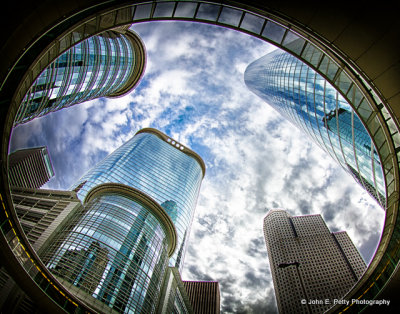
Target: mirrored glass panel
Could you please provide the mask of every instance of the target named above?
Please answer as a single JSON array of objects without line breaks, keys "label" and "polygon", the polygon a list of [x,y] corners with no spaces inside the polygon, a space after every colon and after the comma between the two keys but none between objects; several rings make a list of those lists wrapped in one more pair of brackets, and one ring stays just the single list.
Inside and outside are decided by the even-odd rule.
[{"label": "mirrored glass panel", "polygon": [[241,17],[243,13],[243,12],[238,10],[226,7],[223,7],[221,14],[218,20],[219,23],[222,23],[231,26],[238,27],[240,22]]}]

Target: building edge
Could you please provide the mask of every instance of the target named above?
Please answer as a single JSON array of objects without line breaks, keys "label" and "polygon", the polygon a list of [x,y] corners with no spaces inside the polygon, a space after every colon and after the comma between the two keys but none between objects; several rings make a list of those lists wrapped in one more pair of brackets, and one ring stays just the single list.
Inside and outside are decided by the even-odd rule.
[{"label": "building edge", "polygon": [[135,135],[142,133],[150,133],[155,135],[166,142],[175,147],[187,155],[191,156],[192,157],[197,161],[200,166],[202,170],[203,178],[204,178],[206,170],[206,167],[204,162],[202,158],[197,153],[183,145],[179,143],[175,140],[158,130],[154,128],[144,128],[138,131],[137,131]]},{"label": "building edge", "polygon": [[123,87],[116,91],[112,94],[107,96],[107,98],[116,98],[121,97],[126,95],[130,92],[137,86],[144,74],[147,62],[147,57],[145,45],[144,43],[137,33],[127,28],[124,32],[122,27],[115,29],[111,31],[124,34],[130,41],[132,45],[134,51],[135,57],[135,65],[133,69],[133,72],[128,80]]}]

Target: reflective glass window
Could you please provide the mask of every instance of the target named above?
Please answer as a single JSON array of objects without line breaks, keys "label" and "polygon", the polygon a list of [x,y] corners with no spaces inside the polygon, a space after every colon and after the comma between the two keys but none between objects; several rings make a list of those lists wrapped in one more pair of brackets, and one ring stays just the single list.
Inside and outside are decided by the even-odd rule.
[{"label": "reflective glass window", "polygon": [[196,11],[196,9],[198,5],[197,3],[189,2],[178,2],[174,16],[174,17],[187,18],[193,18]]},{"label": "reflective glass window", "polygon": [[220,6],[218,6],[211,4],[200,3],[200,5],[196,15],[196,19],[200,19],[212,21],[216,21],[217,19],[220,8]]},{"label": "reflective glass window", "polygon": [[175,5],[175,2],[166,2],[164,3],[160,2],[162,3],[157,3],[153,16],[154,18],[161,17],[172,17],[173,10]]},{"label": "reflective glass window", "polygon": [[244,17],[240,26],[242,29],[258,34],[260,34],[262,27],[264,24],[265,19],[254,15],[249,13],[245,13]]},{"label": "reflective glass window", "polygon": [[223,7],[221,14],[218,20],[219,23],[221,23],[236,27],[239,26],[240,20],[243,13],[242,12],[242,11],[234,9],[227,7]]},{"label": "reflective glass window", "polygon": [[262,33],[262,36],[271,40],[277,43],[281,43],[282,40],[286,30],[281,26],[273,22],[269,21],[268,21]]}]

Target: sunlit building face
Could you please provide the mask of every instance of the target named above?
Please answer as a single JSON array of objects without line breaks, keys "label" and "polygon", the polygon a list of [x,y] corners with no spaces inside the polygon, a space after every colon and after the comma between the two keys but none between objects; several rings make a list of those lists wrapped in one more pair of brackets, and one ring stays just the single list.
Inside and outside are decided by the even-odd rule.
[{"label": "sunlit building face", "polygon": [[73,185],[72,189],[78,189],[78,197],[83,201],[90,190],[97,185],[104,183],[120,183],[138,189],[155,200],[170,216],[176,228],[178,236],[177,249],[170,261],[170,266],[175,266],[182,270],[187,241],[202,180],[205,170],[203,161],[197,154],[158,131],[153,129],[143,129],[127,142],[108,156],[87,173]]},{"label": "sunlit building face", "polygon": [[114,311],[130,313],[136,312],[147,313],[155,313],[164,274],[168,264],[168,258],[176,249],[176,232],[171,220],[159,204],[139,191],[120,184],[102,184],[92,189],[86,198],[84,206],[73,212],[61,229],[57,230],[51,242],[43,251],[41,255],[42,259],[57,278],[75,294],[85,299],[99,312],[109,312],[111,307]]},{"label": "sunlit building face", "polygon": [[42,258],[51,271],[65,284],[77,294],[88,294],[95,298],[91,302],[95,306],[98,299],[102,306],[106,306],[120,312],[136,312],[151,313],[155,312],[163,279],[168,265],[182,270],[188,236],[202,179],[205,171],[204,162],[197,154],[155,129],[144,129],[86,173],[72,188],[84,205],[80,211],[76,211],[62,229],[58,230],[53,242],[43,253]]},{"label": "sunlit building face", "polygon": [[[263,223],[263,229],[279,313],[324,313],[334,304],[334,300],[342,298],[355,283],[360,279],[366,268],[365,262],[345,230],[331,233],[321,215],[290,216],[285,210],[275,210],[268,211]],[[306,304],[299,300],[307,300]],[[310,300],[319,300],[311,303]]]},{"label": "sunlit building face", "polygon": [[362,185],[381,205],[385,208],[385,188],[381,163],[371,138],[360,120],[344,97],[324,78],[298,59],[287,53],[278,49],[251,63],[247,68],[244,76],[245,82],[249,89],[272,106],[290,121],[306,133]]},{"label": "sunlit building face", "polygon": [[15,125],[27,122],[33,119],[67,107],[100,97],[111,97],[119,96],[128,92],[136,85],[143,72],[145,60],[144,46],[136,34],[129,30],[121,28],[117,30],[110,30],[89,38],[77,44],[63,53],[48,66],[36,79],[24,97],[15,119]]}]

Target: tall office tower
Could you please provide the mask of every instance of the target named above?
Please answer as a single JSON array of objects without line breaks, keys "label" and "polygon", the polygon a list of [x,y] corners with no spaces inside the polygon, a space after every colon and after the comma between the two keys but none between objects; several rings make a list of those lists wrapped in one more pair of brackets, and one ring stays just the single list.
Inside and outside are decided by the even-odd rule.
[{"label": "tall office tower", "polygon": [[124,95],[134,88],[143,74],[145,65],[145,50],[144,45],[137,35],[129,30],[127,26],[104,32],[98,35],[89,38],[77,44],[65,52],[52,62],[36,79],[24,97],[16,116],[14,125],[21,124],[51,112],[96,98],[103,97],[116,97]]},{"label": "tall office tower", "polygon": [[220,314],[220,294],[219,283],[214,281],[183,281],[184,285],[193,308],[194,313],[199,314]]},{"label": "tall office tower", "polygon": [[164,276],[168,263],[168,259],[176,249],[176,231],[172,221],[162,207],[151,198],[141,191],[125,185],[116,183],[103,183],[91,189],[85,198],[82,210],[75,211],[65,226],[56,232],[51,243],[41,254],[42,260],[56,277],[69,291],[85,302],[97,312],[103,313],[113,311],[131,313],[154,313],[156,309]]},{"label": "tall office tower", "polygon": [[[263,228],[269,259],[270,267],[273,279],[279,313],[322,313],[334,305],[334,299],[339,299],[346,294],[361,276],[366,268],[366,264],[346,232],[331,233],[320,215],[313,215],[292,217],[283,210],[270,210],[264,219]],[[313,304],[308,304],[310,300],[318,300]]]},{"label": "tall office tower", "polygon": [[10,186],[15,187],[35,188],[39,188],[47,182],[54,176],[54,172],[52,164],[46,147],[39,147],[35,148],[22,149],[14,152],[9,155],[9,170],[8,168],[9,182]]},{"label": "tall office tower", "polygon": [[43,260],[64,285],[99,311],[115,310],[119,312],[135,312],[152,313],[156,311],[162,284],[168,263],[174,267],[181,255],[179,266],[182,267],[186,237],[189,231],[201,183],[205,170],[204,162],[197,154],[154,129],[142,129],[134,137],[107,157],[86,174],[74,185],[73,189],[84,204],[83,210],[78,212],[70,219],[69,225],[57,232],[52,245],[43,256]]},{"label": "tall office tower", "polygon": [[255,61],[248,66],[244,75],[245,83],[249,89],[272,106],[286,118],[305,132],[323,149],[332,157],[349,173],[385,208],[385,187],[380,160],[370,136],[346,99],[324,78],[307,65],[290,54],[277,49]]},{"label": "tall office tower", "polygon": [[170,266],[182,268],[186,244],[202,180],[205,173],[205,165],[200,156],[193,151],[177,142],[161,132],[151,128],[146,128],[137,132],[135,136],[103,160],[87,173],[73,185],[72,189],[79,189],[77,196],[83,201],[90,189],[102,183],[110,182],[123,184],[137,189],[154,199],[169,215],[177,229],[178,237],[177,249],[170,262]]}]

